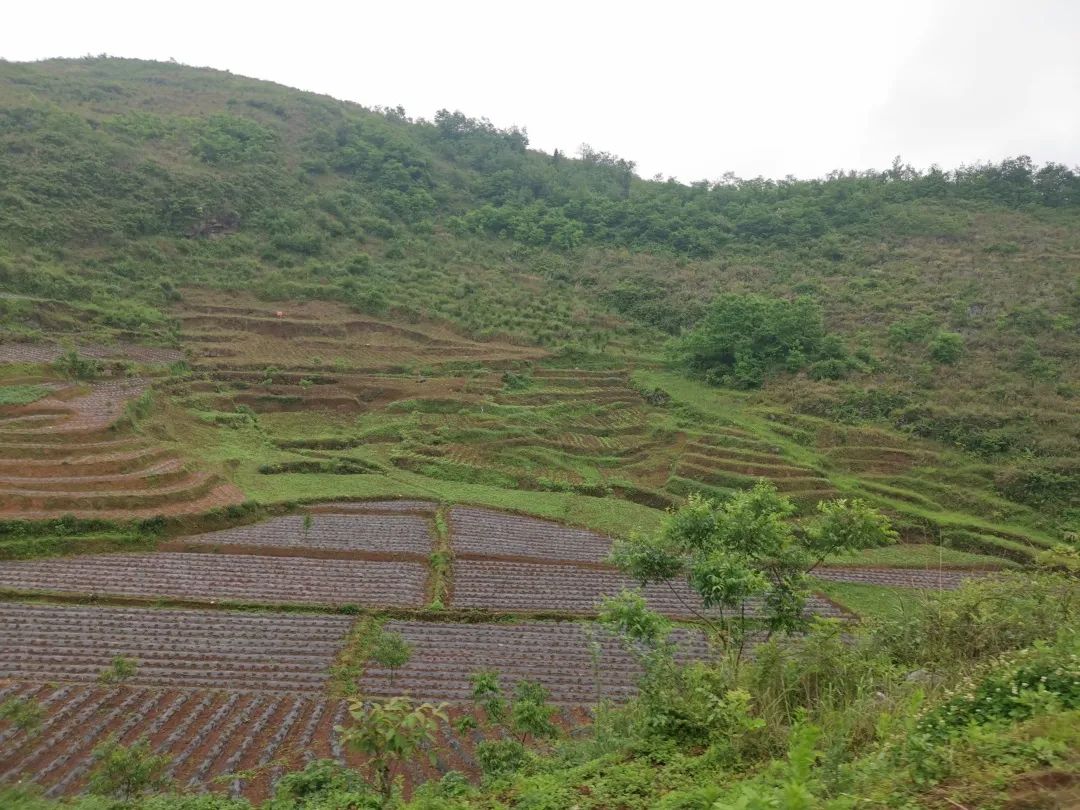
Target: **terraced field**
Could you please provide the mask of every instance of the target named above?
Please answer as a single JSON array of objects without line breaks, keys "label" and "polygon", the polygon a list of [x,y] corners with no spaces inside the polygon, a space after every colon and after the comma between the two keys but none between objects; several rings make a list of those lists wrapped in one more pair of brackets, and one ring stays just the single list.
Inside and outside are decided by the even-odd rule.
[{"label": "terraced field", "polygon": [[182,339],[190,349],[192,362],[199,368],[227,374],[252,369],[263,375],[268,368],[316,372],[334,369],[362,373],[419,364],[436,364],[452,361],[473,360],[488,363],[541,357],[545,352],[534,348],[472,341],[436,324],[403,324],[360,315],[337,303],[316,301],[264,302],[244,294],[229,295],[230,305],[223,305],[218,292],[187,288],[176,315],[181,325]]},{"label": "terraced field", "polygon": [[196,470],[168,450],[120,426],[126,407],[148,390],[148,381],[137,379],[117,379],[83,384],[48,383],[50,394],[28,405],[0,407],[0,516],[7,518],[38,519],[70,514],[83,517],[125,518],[200,513],[244,500],[240,490],[208,472]]},{"label": "terraced field", "polygon": [[[0,731],[0,781],[30,778],[53,796],[78,792],[87,782],[93,747],[112,734],[127,744],[141,738],[171,757],[170,776],[187,786],[261,799],[286,770],[325,756],[360,767],[333,730],[348,720],[342,690],[378,698],[405,692],[423,700],[450,701],[454,718],[472,712],[470,674],[495,669],[506,690],[525,677],[545,684],[567,730],[587,721],[590,707],[601,698],[624,700],[633,694],[640,666],[620,642],[589,621],[602,597],[634,584],[605,563],[611,539],[595,532],[486,508],[405,499],[317,503],[307,512],[170,540],[158,552],[89,555],[0,563],[0,588],[39,599],[52,595],[117,601],[112,607],[0,600],[0,695],[33,699],[44,711],[43,727],[33,736],[12,728]],[[405,776],[410,784],[453,769],[476,775],[475,744],[508,733],[479,723],[464,733],[451,723],[441,727],[432,750],[437,764],[416,761]],[[388,607],[407,616],[383,621],[383,630],[401,634],[413,649],[408,663],[393,671],[372,661],[342,665],[353,657],[354,633]],[[832,567],[819,572],[824,579],[949,588],[970,574]],[[700,618],[700,601],[683,582],[645,591],[654,607],[675,619]],[[445,617],[427,606],[436,572],[429,563],[436,548],[448,557]],[[712,655],[703,632],[689,625],[674,631],[680,657],[686,660]],[[304,605],[315,612],[293,613],[222,610],[228,601],[270,605]],[[115,686],[98,682],[118,655],[133,663],[134,673]],[[844,619],[850,615],[822,596],[813,596],[807,611]],[[168,608],[128,604],[164,599],[202,607]],[[354,618],[330,612],[343,605],[360,606],[365,614]],[[461,612],[476,611],[479,621],[461,622]],[[756,615],[760,605],[747,603],[746,615]],[[571,614],[578,621],[542,620]]]},{"label": "terraced field", "polygon": [[[526,677],[546,685],[566,729],[580,725],[598,698],[624,700],[634,693],[638,667],[632,655],[593,622],[601,600],[635,584],[609,564],[612,532],[630,531],[697,490],[720,497],[768,478],[807,514],[820,499],[857,494],[888,510],[911,540],[955,542],[934,561],[922,545],[906,547],[916,564],[902,568],[905,548],[835,562],[814,572],[825,583],[932,589],[955,588],[1001,556],[1022,562],[1047,543],[1022,510],[972,488],[937,486],[924,465],[944,466],[949,453],[881,431],[827,428],[811,417],[742,414],[709,389],[684,389],[673,377],[625,368],[570,368],[536,348],[466,338],[439,324],[378,319],[330,302],[274,302],[189,288],[175,309],[184,351],[123,346],[90,356],[138,361],[140,377],[63,383],[46,367],[17,366],[15,379],[48,388],[30,405],[0,407],[0,517],[9,519],[189,517],[193,527],[143,539],[142,551],[0,561],[0,696],[32,697],[45,711],[38,736],[0,727],[0,782],[30,777],[53,795],[71,794],[86,785],[92,747],[112,733],[125,743],[144,737],[172,758],[170,775],[184,785],[261,798],[287,769],[322,756],[359,766],[333,730],[348,719],[342,695],[354,689],[375,699],[407,691],[419,699],[451,701],[455,717],[471,712],[469,675],[495,668],[507,690]],[[702,602],[684,582],[644,589],[650,606],[681,624],[675,634],[684,659],[708,656]],[[444,726],[433,748],[437,764],[414,763],[406,777],[419,781],[453,768],[476,775],[475,743],[507,732],[481,723],[468,733]],[[379,624],[413,645],[409,663],[393,672],[364,658],[362,640]],[[0,345],[0,365],[55,360],[55,346]],[[97,682],[117,655],[134,661],[136,672],[117,686]],[[816,593],[806,612],[847,620],[854,614]],[[144,422],[132,415],[152,397],[152,415]],[[556,521],[495,508],[532,508]],[[757,617],[762,606],[750,601],[739,612]],[[249,498],[259,507],[221,513]],[[275,516],[249,524],[261,508]],[[163,367],[184,358],[188,369]]]},{"label": "terraced field", "polygon": [[510,515],[493,510],[464,507],[454,507],[449,513],[454,539],[454,550],[459,559],[474,557],[498,557],[596,562],[605,562],[611,550],[611,539],[597,533],[523,516]]},{"label": "terraced field", "polygon": [[429,521],[419,515],[403,514],[340,514],[324,513],[309,517],[285,516],[262,522],[184,538],[174,545],[193,550],[212,548],[226,549],[232,554],[244,549],[256,553],[267,553],[275,549],[299,551],[309,556],[322,556],[336,553],[370,557],[377,555],[398,559],[425,557],[433,551],[434,540]]},{"label": "terraced field", "polygon": [[45,560],[0,562],[0,589],[24,593],[32,592],[190,601],[228,601],[257,604],[361,605],[367,607],[421,607],[427,573],[423,564],[404,561],[333,560],[247,555],[161,552],[147,553],[89,555]]},{"label": "terraced field", "polygon": [[353,621],[343,616],[115,607],[96,607],[0,602],[0,680],[9,679],[93,683],[116,655],[132,659],[138,670],[127,682],[137,686],[242,688],[270,691],[320,691],[326,684],[329,670]]},{"label": "terraced field", "polygon": [[[634,694],[640,668],[619,641],[604,631],[580,622],[536,622],[513,624],[438,623],[409,621],[390,621],[384,629],[401,634],[413,647],[413,656],[405,666],[394,672],[372,663],[366,667],[360,684],[363,695],[390,696],[405,691],[425,700],[466,701],[471,699],[470,673],[489,669],[500,673],[500,683],[508,693],[519,679],[538,680],[548,688],[553,703],[571,706],[588,706],[601,697],[622,700]],[[709,656],[708,646],[699,631],[677,630],[673,639],[684,659]]]}]

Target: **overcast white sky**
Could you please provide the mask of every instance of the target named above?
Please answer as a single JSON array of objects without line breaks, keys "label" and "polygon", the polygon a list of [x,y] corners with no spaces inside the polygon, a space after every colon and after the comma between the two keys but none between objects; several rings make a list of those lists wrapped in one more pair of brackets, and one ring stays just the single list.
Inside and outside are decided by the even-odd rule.
[{"label": "overcast white sky", "polygon": [[441,107],[527,127],[533,147],[575,152],[582,142],[636,161],[643,177],[660,172],[687,181],[718,178],[728,169],[744,177],[819,176],[834,168],[884,168],[897,153],[916,166],[959,164],[1025,153],[1038,160],[1080,164],[1080,0],[802,0],[682,2],[480,2],[472,0],[353,2],[134,2],[36,2],[4,8],[0,57],[20,61],[92,53],[158,59],[223,69],[370,105],[403,105],[410,115],[429,118]]}]

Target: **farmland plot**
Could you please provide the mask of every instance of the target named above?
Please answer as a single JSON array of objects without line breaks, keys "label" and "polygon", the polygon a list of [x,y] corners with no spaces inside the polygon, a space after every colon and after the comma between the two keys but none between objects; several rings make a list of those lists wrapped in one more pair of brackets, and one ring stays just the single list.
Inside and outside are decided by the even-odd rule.
[{"label": "farmland plot", "polygon": [[337,747],[331,720],[338,713],[321,697],[292,692],[247,692],[222,690],[149,688],[125,685],[117,687],[78,685],[36,687],[22,683],[13,685],[15,694],[36,699],[46,710],[42,725],[36,735],[12,729],[0,750],[0,784],[25,778],[54,796],[74,794],[85,788],[92,763],[92,749],[113,734],[124,745],[144,738],[155,752],[170,757],[166,776],[189,789],[224,788],[214,781],[226,774],[237,774],[223,786],[230,793],[256,799],[266,797],[274,780],[287,768],[297,768],[315,757],[331,756]]},{"label": "farmland plot", "polygon": [[[524,679],[537,680],[548,689],[555,704],[588,705],[603,697],[619,700],[632,696],[641,669],[619,640],[601,628],[578,622],[539,622],[512,624],[443,623],[390,621],[384,629],[401,634],[414,649],[407,665],[394,672],[369,662],[359,686],[362,694],[377,697],[408,693],[422,700],[462,702],[471,699],[470,675],[482,669],[500,672],[502,685],[509,693],[517,681]],[[698,631],[676,630],[673,637],[682,659],[707,657],[709,651],[704,636]]]},{"label": "farmland plot", "polygon": [[284,516],[262,522],[184,538],[178,542],[187,545],[203,545],[229,547],[274,547],[319,552],[343,552],[426,555],[431,552],[434,540],[427,520],[417,514],[362,514],[316,514],[306,520],[301,516]]},{"label": "farmland plot", "polygon": [[86,595],[209,601],[231,601],[265,604],[361,605],[372,607],[422,606],[427,572],[423,563],[361,560],[331,560],[285,557],[162,552],[158,553],[108,554],[40,560],[0,562],[0,588],[23,592],[51,592]]},{"label": "farmland plot", "polygon": [[0,603],[0,679],[93,682],[117,655],[134,660],[137,670],[130,684],[167,687],[200,687],[286,691],[319,691],[325,684],[328,672],[352,622],[346,617],[290,614]]},{"label": "farmland plot", "polygon": [[455,552],[460,555],[479,555],[489,557],[513,557],[591,562],[603,562],[610,552],[612,540],[594,532],[569,527],[543,520],[472,507],[455,507],[449,512]]},{"label": "farmland plot", "polygon": [[[170,758],[165,775],[184,788],[243,796],[255,802],[266,798],[281,775],[317,758],[333,759],[353,767],[364,767],[363,757],[345,749],[334,726],[348,723],[346,702],[299,693],[246,692],[226,690],[149,688],[136,686],[56,685],[39,686],[22,682],[0,683],[0,694],[34,699],[44,710],[43,724],[35,735],[13,728],[0,731],[0,783],[28,780],[51,796],[71,795],[85,789],[92,766],[92,749],[112,735],[125,746],[144,738],[154,752]],[[435,759],[431,765],[425,757],[415,757],[403,767],[407,787],[454,769],[475,777],[480,772],[474,750],[478,741],[503,737],[505,730],[489,728],[472,708],[452,708],[451,720],[470,713],[479,726],[463,734],[450,723],[441,723],[429,750]],[[553,721],[567,731],[583,724],[590,714],[579,706],[558,706]]]},{"label": "farmland plot", "polygon": [[826,567],[814,569],[814,576],[825,580],[850,583],[897,587],[951,590],[958,588],[966,580],[989,575],[986,571],[962,570],[941,570],[923,569]]},{"label": "farmland plot", "polygon": [[434,514],[438,507],[437,502],[407,499],[394,500],[350,501],[313,504],[307,510],[313,513],[375,513],[408,514],[416,513],[425,514]]},{"label": "farmland plot", "polygon": [[[603,597],[617,595],[621,590],[639,587],[632,579],[614,570],[598,570],[566,565],[476,560],[459,560],[455,564],[452,606],[462,608],[480,608],[497,611],[519,612],[553,612],[586,615],[595,613]],[[700,599],[683,580],[658,585],[649,585],[644,590],[647,601],[652,609],[673,618],[690,619],[705,612]],[[818,615],[838,617],[847,615],[827,600],[814,596],[808,601],[807,610]],[[761,605],[756,600],[746,604],[747,616],[758,615]]]}]

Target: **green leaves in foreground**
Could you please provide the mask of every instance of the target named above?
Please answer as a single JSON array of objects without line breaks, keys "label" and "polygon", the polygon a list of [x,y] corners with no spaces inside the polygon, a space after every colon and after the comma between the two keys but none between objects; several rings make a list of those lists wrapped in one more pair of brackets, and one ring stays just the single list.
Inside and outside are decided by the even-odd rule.
[{"label": "green leaves in foreground", "polygon": [[[668,514],[658,531],[651,535],[632,537],[617,543],[611,559],[642,585],[667,582],[682,575],[713,615],[698,617],[715,626],[724,642],[741,640],[749,626],[743,607],[750,599],[762,601],[760,620],[768,631],[789,631],[802,627],[809,572],[828,556],[893,543],[898,539],[887,518],[860,500],[841,499],[819,503],[817,516],[805,523],[794,522],[795,507],[791,500],[764,480],[750,490],[738,492],[719,505],[699,495],[692,495],[685,506]],[[629,596],[621,602],[609,602],[605,609],[615,629],[640,641],[653,639],[656,630]]]}]

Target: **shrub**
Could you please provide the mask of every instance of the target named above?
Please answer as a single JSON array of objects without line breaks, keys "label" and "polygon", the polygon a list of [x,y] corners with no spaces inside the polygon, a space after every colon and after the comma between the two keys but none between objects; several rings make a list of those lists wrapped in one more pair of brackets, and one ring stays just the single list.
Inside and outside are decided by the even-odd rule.
[{"label": "shrub", "polygon": [[953,332],[939,331],[931,341],[928,348],[930,356],[939,363],[952,364],[958,361],[963,354],[964,346],[963,336],[958,333]]},{"label": "shrub", "polygon": [[808,298],[800,298],[793,301],[750,295],[723,294],[715,300],[703,318],[692,331],[671,343],[672,357],[692,373],[702,375],[711,383],[740,388],[759,387],[768,373],[783,368],[792,371],[821,356],[823,348],[829,348],[829,354],[836,354],[836,341],[827,342],[820,308]]}]

